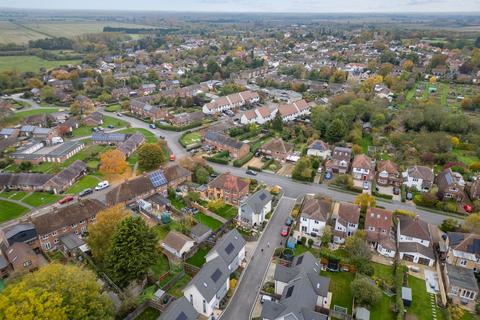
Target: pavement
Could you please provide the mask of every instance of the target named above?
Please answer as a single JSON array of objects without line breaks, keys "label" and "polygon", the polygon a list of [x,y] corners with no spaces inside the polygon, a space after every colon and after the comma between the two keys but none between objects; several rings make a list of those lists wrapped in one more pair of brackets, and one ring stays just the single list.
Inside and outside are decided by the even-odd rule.
[{"label": "pavement", "polygon": [[296,200],[297,199],[283,196],[280,200],[276,209],[271,219],[258,242],[257,246],[250,261],[245,270],[238,287],[227,308],[221,316],[221,320],[248,320],[250,312],[254,305],[266,272],[276,247],[280,246],[280,241],[286,241],[280,234],[280,227],[284,225],[285,220],[292,210]]}]

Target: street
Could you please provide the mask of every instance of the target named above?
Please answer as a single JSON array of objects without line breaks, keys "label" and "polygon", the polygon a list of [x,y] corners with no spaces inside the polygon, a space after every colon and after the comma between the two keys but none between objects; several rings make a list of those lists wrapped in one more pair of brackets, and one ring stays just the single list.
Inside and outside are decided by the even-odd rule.
[{"label": "street", "polygon": [[280,236],[280,227],[284,225],[285,220],[290,213],[295,203],[295,199],[283,196],[280,201],[267,227],[264,231],[262,236],[259,240],[251,261],[247,267],[237,289],[228,306],[221,317],[221,319],[230,320],[248,320],[250,312],[254,305],[258,293],[263,280],[264,275],[268,267],[275,248],[280,245],[280,241],[285,242],[285,238]]}]

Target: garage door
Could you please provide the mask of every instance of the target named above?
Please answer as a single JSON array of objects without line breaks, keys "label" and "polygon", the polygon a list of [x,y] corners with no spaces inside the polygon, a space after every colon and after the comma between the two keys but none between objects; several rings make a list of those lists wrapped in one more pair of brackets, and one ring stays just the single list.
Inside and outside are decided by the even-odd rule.
[{"label": "garage door", "polygon": [[405,254],[403,256],[403,260],[404,260],[408,261],[413,262],[414,258],[414,256],[413,255]]},{"label": "garage door", "polygon": [[418,261],[419,264],[426,265],[428,266],[430,262],[430,259],[425,258],[421,258],[421,256]]}]

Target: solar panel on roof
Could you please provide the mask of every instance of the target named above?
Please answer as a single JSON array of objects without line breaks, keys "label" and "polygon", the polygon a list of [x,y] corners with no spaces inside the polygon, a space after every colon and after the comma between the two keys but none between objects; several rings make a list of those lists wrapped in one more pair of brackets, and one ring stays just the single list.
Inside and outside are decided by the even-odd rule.
[{"label": "solar panel on roof", "polygon": [[259,198],[261,199],[259,200],[263,200],[262,201],[266,199],[266,195],[263,193],[261,194],[260,194]]},{"label": "solar panel on roof", "polygon": [[217,282],[220,277],[222,276],[222,271],[221,273],[220,269],[217,268],[213,274],[212,273],[211,279],[215,282]]},{"label": "solar panel on roof", "polygon": [[152,172],[149,176],[150,181],[151,181],[153,186],[156,188],[161,186],[167,184],[167,180],[163,173],[164,172],[158,171],[154,171],[156,172]]},{"label": "solar panel on roof", "polygon": [[297,260],[297,261],[296,265],[298,265],[302,263],[303,261],[303,257],[305,256],[300,256]]},{"label": "solar panel on roof", "polygon": [[229,254],[234,250],[234,247],[232,243],[229,243],[225,249],[225,251],[228,255]]},{"label": "solar panel on roof", "polygon": [[184,312],[182,311],[177,317],[175,320],[186,320],[188,319]]},{"label": "solar panel on roof", "polygon": [[292,295],[294,288],[294,286],[290,287],[289,287],[286,294],[286,298],[288,298]]}]

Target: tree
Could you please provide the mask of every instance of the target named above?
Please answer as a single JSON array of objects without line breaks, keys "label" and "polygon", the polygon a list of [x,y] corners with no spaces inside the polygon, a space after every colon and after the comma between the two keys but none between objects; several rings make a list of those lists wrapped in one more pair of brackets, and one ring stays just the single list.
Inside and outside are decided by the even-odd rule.
[{"label": "tree", "polygon": [[347,132],[347,128],[344,122],[340,119],[335,119],[327,126],[326,136],[325,136],[328,141],[329,142],[334,143],[339,141],[343,139]]},{"label": "tree", "polygon": [[100,167],[99,169],[102,174],[120,174],[124,172],[128,166],[125,154],[121,151],[117,149],[107,151],[100,156]]},{"label": "tree", "polygon": [[112,95],[110,95],[107,91],[103,91],[101,95],[99,97],[98,95],[98,100],[105,103],[111,101],[113,99]]},{"label": "tree", "polygon": [[194,181],[200,184],[204,184],[208,182],[208,180],[209,172],[203,167],[198,167],[195,169],[194,176]]},{"label": "tree", "polygon": [[452,136],[451,139],[452,146],[455,148],[459,146],[460,142],[460,139],[458,137],[454,136]]},{"label": "tree", "polygon": [[466,218],[463,227],[468,231],[476,234],[480,234],[480,213],[476,213],[472,214]]},{"label": "tree", "polygon": [[351,283],[351,291],[354,298],[356,304],[364,306],[372,306],[378,303],[382,297],[382,293],[380,289],[366,277],[360,277],[356,279]]},{"label": "tree", "polygon": [[452,320],[460,320],[463,318],[464,314],[464,310],[459,306],[451,305],[448,309]]},{"label": "tree", "polygon": [[141,146],[138,150],[138,161],[140,168],[147,171],[156,169],[165,161],[165,157],[163,149],[158,144],[152,143],[148,143]]},{"label": "tree", "polygon": [[117,228],[118,224],[129,215],[128,211],[124,208],[123,204],[118,204],[118,205],[107,208],[99,212],[96,217],[96,224],[89,224],[88,229],[88,236],[86,241],[91,250],[93,257],[97,263],[103,263],[105,255],[110,246],[112,237]]},{"label": "tree", "polygon": [[331,241],[333,236],[333,232],[331,226],[327,225],[326,225],[324,229],[323,233],[321,237],[321,245],[327,247],[328,245]]},{"label": "tree", "polygon": [[364,211],[365,212],[368,207],[375,207],[376,203],[375,197],[366,193],[361,193],[363,194],[359,194],[355,199],[355,204],[356,204],[361,207],[362,211]]},{"label": "tree", "polygon": [[46,266],[33,273],[26,274],[18,282],[10,283],[0,297],[0,318],[5,320],[24,319],[54,320],[79,319],[113,319],[114,310],[110,300],[106,295],[102,295],[94,273],[72,265],[63,265],[54,263]]},{"label": "tree", "polygon": [[44,86],[40,91],[40,98],[45,101],[49,102],[53,100],[55,97],[55,92],[52,86]]},{"label": "tree", "polygon": [[272,122],[272,128],[277,131],[281,132],[283,129],[283,120],[281,116],[280,112],[276,112],[276,113]]},{"label": "tree", "polygon": [[313,171],[310,159],[307,157],[302,157],[302,158],[298,160],[292,172],[292,178],[297,180],[304,181],[311,181],[312,177]]},{"label": "tree", "polygon": [[458,230],[460,227],[460,226],[459,222],[455,219],[451,218],[448,218],[444,220],[443,221],[439,228],[444,232],[450,232]]},{"label": "tree", "polygon": [[371,258],[372,256],[370,248],[365,240],[365,231],[359,230],[352,236],[346,238],[345,243],[345,248],[348,253],[350,262],[356,267],[358,272],[363,274],[372,275],[373,273],[373,269],[371,265]]},{"label": "tree", "polygon": [[408,72],[412,71],[413,67],[414,67],[414,63],[410,60],[409,59],[405,60],[403,64],[403,69],[406,71],[410,71]]},{"label": "tree", "polygon": [[106,268],[113,281],[122,288],[127,286],[131,280],[139,279],[147,274],[148,268],[155,262],[155,256],[156,234],[149,228],[141,217],[127,217],[121,221],[114,233],[108,250],[105,257],[105,262]]},{"label": "tree", "polygon": [[42,88],[43,86],[43,82],[37,78],[31,78],[27,80],[27,87],[30,88]]}]

